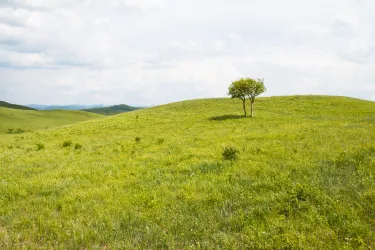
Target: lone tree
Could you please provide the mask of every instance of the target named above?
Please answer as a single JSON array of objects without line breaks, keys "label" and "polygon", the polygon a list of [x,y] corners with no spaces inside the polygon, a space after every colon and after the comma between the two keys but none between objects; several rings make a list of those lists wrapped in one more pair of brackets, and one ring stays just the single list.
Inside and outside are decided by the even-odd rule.
[{"label": "lone tree", "polygon": [[249,83],[249,90],[247,93],[247,95],[250,101],[251,105],[251,117],[254,117],[253,112],[253,107],[255,100],[256,97],[263,93],[267,90],[265,86],[264,85],[264,79],[254,79],[248,78],[247,80]]},{"label": "lone tree", "polygon": [[230,94],[231,98],[238,98],[242,100],[244,113],[245,118],[247,116],[246,105],[246,99],[248,95],[249,91],[249,85],[246,79],[242,78],[240,79],[235,81],[230,84],[228,94],[229,96]]},{"label": "lone tree", "polygon": [[233,98],[238,98],[242,100],[243,104],[244,115],[245,117],[247,116],[246,107],[246,98],[249,98],[251,105],[251,117],[253,117],[253,107],[255,100],[255,98],[266,91],[266,89],[264,85],[264,81],[263,79],[241,78],[231,83],[228,94],[229,95]]}]

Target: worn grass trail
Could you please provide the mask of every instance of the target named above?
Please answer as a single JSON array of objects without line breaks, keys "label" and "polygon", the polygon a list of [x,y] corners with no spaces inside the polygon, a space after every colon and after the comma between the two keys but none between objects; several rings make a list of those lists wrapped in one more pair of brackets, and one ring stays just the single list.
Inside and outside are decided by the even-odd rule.
[{"label": "worn grass trail", "polygon": [[[375,248],[375,242],[375,103],[343,97],[293,96],[285,97],[260,98],[256,103],[255,118],[241,118],[241,101],[229,99],[210,99],[181,102],[81,123],[45,132],[0,136],[0,248],[67,248],[71,249],[138,248],[210,249],[215,248],[299,248],[310,249]],[[239,149],[237,162],[222,160],[222,149],[229,146]]]}]

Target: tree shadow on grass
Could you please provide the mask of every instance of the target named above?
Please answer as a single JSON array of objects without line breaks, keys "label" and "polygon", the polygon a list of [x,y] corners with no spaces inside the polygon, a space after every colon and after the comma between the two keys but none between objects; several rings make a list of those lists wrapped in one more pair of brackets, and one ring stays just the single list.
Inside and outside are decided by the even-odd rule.
[{"label": "tree shadow on grass", "polygon": [[239,119],[243,119],[247,118],[242,115],[221,115],[223,116],[218,116],[210,117],[209,120],[214,121],[221,121],[228,120]]}]

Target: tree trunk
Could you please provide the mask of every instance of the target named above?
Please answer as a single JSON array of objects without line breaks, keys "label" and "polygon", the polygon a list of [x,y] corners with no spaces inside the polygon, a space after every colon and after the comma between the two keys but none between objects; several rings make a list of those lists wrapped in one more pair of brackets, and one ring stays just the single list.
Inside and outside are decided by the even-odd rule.
[{"label": "tree trunk", "polygon": [[251,118],[253,118],[253,102],[251,102]]},{"label": "tree trunk", "polygon": [[244,114],[245,118],[247,116],[246,105],[246,99],[241,100],[243,101],[243,106]]}]

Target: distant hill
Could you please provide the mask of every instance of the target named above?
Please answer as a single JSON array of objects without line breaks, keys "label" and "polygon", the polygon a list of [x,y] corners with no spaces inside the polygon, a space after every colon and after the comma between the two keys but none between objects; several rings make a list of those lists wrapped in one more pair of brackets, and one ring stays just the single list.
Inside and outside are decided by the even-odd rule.
[{"label": "distant hill", "polygon": [[134,107],[123,104],[119,104],[121,105],[116,105],[108,107],[99,108],[85,109],[81,110],[84,111],[98,114],[107,115],[113,115],[128,112],[140,109],[143,109],[139,107]]},{"label": "distant hill", "polygon": [[30,107],[19,105],[9,103],[2,101],[0,101],[0,107],[10,108],[15,109],[30,110],[35,110],[35,109]]},{"label": "distant hill", "polygon": [[76,104],[66,105],[47,105],[33,104],[29,104],[28,107],[39,110],[79,110],[95,108],[101,108],[105,106],[101,104],[91,105],[80,105]]},{"label": "distant hill", "polygon": [[0,135],[6,133],[21,133],[29,131],[34,131],[44,129],[52,128],[84,121],[102,117],[101,115],[80,111],[58,110],[47,110],[43,111],[39,110],[25,110],[15,109],[0,107]]}]

